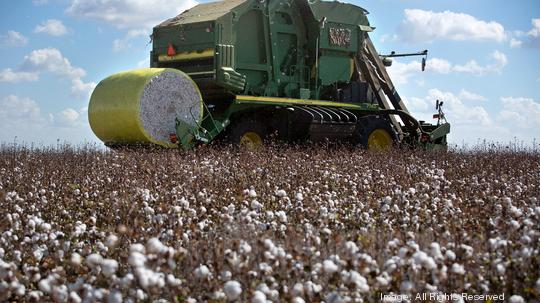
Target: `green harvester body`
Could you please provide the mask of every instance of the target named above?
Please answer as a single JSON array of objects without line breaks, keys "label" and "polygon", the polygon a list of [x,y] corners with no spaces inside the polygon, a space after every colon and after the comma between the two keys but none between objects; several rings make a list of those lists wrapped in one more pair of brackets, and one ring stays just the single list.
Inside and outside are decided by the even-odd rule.
[{"label": "green harvester body", "polygon": [[[360,136],[370,136],[370,124],[381,125],[380,121],[385,121],[395,143],[412,146],[446,147],[446,138],[451,126],[445,122],[432,125],[417,121],[409,113],[394,87],[385,69],[386,61],[375,50],[368,34],[374,29],[369,23],[366,10],[355,5],[337,2],[298,0],[225,0],[220,2],[200,4],[153,28],[153,46],[150,56],[151,67],[179,69],[193,79],[201,92],[204,104],[204,117],[196,128],[177,119],[176,137],[181,148],[188,149],[199,143],[206,143],[223,133],[239,137],[238,132],[258,132],[262,137],[275,133],[279,139],[290,141],[310,140],[317,141],[331,139],[346,140]],[[368,145],[368,137],[362,143]]]}]

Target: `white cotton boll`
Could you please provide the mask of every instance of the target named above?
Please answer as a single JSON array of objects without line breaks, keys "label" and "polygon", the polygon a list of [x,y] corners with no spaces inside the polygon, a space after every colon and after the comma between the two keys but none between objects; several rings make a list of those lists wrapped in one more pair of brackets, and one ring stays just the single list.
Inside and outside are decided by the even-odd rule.
[{"label": "white cotton boll", "polygon": [[20,284],[19,283],[16,287],[15,285],[15,294],[20,297],[24,296],[24,295],[26,292],[26,287],[24,285]]},{"label": "white cotton boll", "polygon": [[323,269],[325,273],[329,274],[333,274],[339,270],[339,267],[331,260],[326,260],[324,261],[323,262]]},{"label": "white cotton boll", "polygon": [[352,255],[356,254],[359,250],[358,246],[353,242],[352,241],[348,241],[345,243],[345,247],[347,251],[350,255]]},{"label": "white cotton boll", "polygon": [[446,258],[452,261],[456,259],[456,254],[451,250],[447,250],[445,253]]},{"label": "white cotton boll", "polygon": [[505,268],[503,264],[500,263],[496,265],[496,269],[499,274],[503,275],[505,272]]},{"label": "white cotton boll", "polygon": [[409,250],[405,247],[401,247],[398,251],[398,256],[402,259],[404,259],[406,256]]},{"label": "white cotton boll", "polygon": [[140,244],[141,243],[138,243],[130,245],[130,247],[129,251],[132,252],[138,252],[143,254],[145,253],[145,249],[144,245]]},{"label": "white cotton boll", "polygon": [[287,223],[287,216],[285,212],[283,211],[277,211],[275,214],[280,222],[283,223]]},{"label": "white cotton boll", "polygon": [[108,303],[122,303],[123,301],[122,293],[121,292],[117,290],[114,290],[109,293],[107,300]]},{"label": "white cotton boll", "polygon": [[116,260],[110,259],[104,259],[101,263],[102,272],[105,276],[110,277],[115,274],[118,268],[118,263]]},{"label": "white cotton boll", "polygon": [[254,210],[258,211],[262,209],[263,208],[263,204],[262,204],[258,201],[254,199],[251,203],[251,208]]},{"label": "white cotton boll", "polygon": [[257,196],[257,194],[255,190],[254,189],[250,189],[248,192],[248,197],[252,198],[256,198]]},{"label": "white cotton boll", "polygon": [[266,303],[266,295],[262,292],[257,290],[257,291],[254,292],[251,302],[254,303]]},{"label": "white cotton boll", "polygon": [[42,223],[40,227],[41,227],[41,228],[44,232],[48,232],[50,231],[52,227],[51,224],[47,223]]},{"label": "white cotton boll", "polygon": [[146,295],[144,291],[141,289],[137,289],[136,294],[136,296],[137,300],[142,301],[146,299]]},{"label": "white cotton boll", "polygon": [[444,259],[444,258],[441,252],[440,245],[436,242],[434,242],[430,244],[431,253],[432,257],[433,257],[440,260]]},{"label": "white cotton boll", "polygon": [[229,271],[222,271],[220,275],[221,280],[226,281],[230,280],[232,277],[232,273]]},{"label": "white cotton boll", "polygon": [[409,292],[414,288],[414,284],[412,282],[408,281],[403,281],[400,286],[400,290],[404,292]]},{"label": "white cotton boll", "polygon": [[279,298],[279,291],[275,289],[273,289],[268,292],[268,296],[270,299],[270,300],[274,302],[278,300]]},{"label": "white cotton boll", "polygon": [[304,294],[304,288],[303,284],[299,283],[297,283],[293,286],[292,290],[292,294],[296,296],[303,296]]},{"label": "white cotton boll", "polygon": [[28,297],[34,301],[40,301],[40,299],[43,294],[41,291],[31,291],[28,296],[30,296]]},{"label": "white cotton boll", "polygon": [[146,256],[143,254],[139,252],[135,251],[136,252],[131,252],[131,253],[128,259],[128,263],[132,266],[137,268],[138,267],[143,267],[145,264],[146,260]]},{"label": "white cotton boll", "polygon": [[251,246],[246,242],[242,240],[239,246],[240,253],[246,255],[244,254],[249,254],[252,250]]},{"label": "white cotton boll", "polygon": [[535,287],[536,291],[540,293],[540,278],[538,279],[537,280],[535,284]]},{"label": "white cotton boll", "polygon": [[71,301],[75,303],[79,303],[83,301],[82,300],[78,294],[75,291],[71,291],[69,295],[70,302]]},{"label": "white cotton boll", "polygon": [[305,284],[304,288],[308,296],[311,297],[318,293],[322,290],[322,286],[318,284],[316,284],[311,281],[307,281]]},{"label": "white cotton boll", "polygon": [[294,303],[305,303],[305,300],[303,298],[299,297],[294,297],[291,302]]},{"label": "white cotton boll", "polygon": [[451,271],[456,274],[460,275],[464,275],[465,274],[465,270],[463,266],[457,263],[454,263],[451,268]]},{"label": "white cotton boll", "polygon": [[259,284],[256,288],[257,290],[262,292],[266,294],[268,294],[270,291],[270,289],[266,283],[263,283]]},{"label": "white cotton boll", "polygon": [[34,258],[39,261],[43,258],[44,252],[45,251],[41,248],[39,248],[35,250],[34,249],[33,254]]},{"label": "white cotton boll", "polygon": [[47,294],[51,292],[53,288],[52,282],[55,279],[50,276],[45,279],[40,280],[38,284],[38,288],[43,292]]},{"label": "white cotton boll", "polygon": [[519,222],[515,220],[511,220],[510,223],[510,227],[511,225],[512,229],[516,230],[520,228],[520,224]]},{"label": "white cotton boll", "polygon": [[85,262],[87,266],[93,269],[99,266],[101,263],[103,259],[102,256],[96,253],[92,254],[91,253],[88,257],[87,255]]},{"label": "white cotton boll", "polygon": [[369,292],[369,286],[366,279],[361,275],[357,272],[353,270],[352,269],[349,273],[349,280],[354,284],[355,284],[357,290],[362,293],[366,293]]},{"label": "white cotton boll", "polygon": [[323,228],[321,232],[325,235],[328,236],[329,236],[333,233],[332,232],[329,228],[324,227],[326,228]]},{"label": "white cotton boll", "polygon": [[295,197],[297,201],[303,201],[304,198],[302,193],[301,192],[297,192]]},{"label": "white cotton boll", "polygon": [[69,296],[68,294],[68,290],[67,286],[63,285],[58,286],[54,287],[52,296],[55,301],[58,302],[67,302]]},{"label": "white cotton boll", "polygon": [[195,269],[194,272],[196,278],[201,279],[205,279],[210,276],[210,271],[208,267],[206,265],[202,264],[200,264],[200,266]]},{"label": "white cotton boll", "polygon": [[147,269],[143,267],[138,267],[135,271],[137,277],[140,284],[144,289],[148,289],[152,287],[164,288],[165,284],[165,278],[163,273],[157,273],[149,269]]},{"label": "white cotton boll", "polygon": [[436,268],[437,267],[435,262],[433,258],[427,255],[424,251],[418,251],[413,254],[413,256],[414,262],[418,265],[419,265],[427,269],[432,270]]},{"label": "white cotton boll", "polygon": [[383,287],[387,286],[389,284],[389,280],[388,277],[386,277],[382,275],[376,278],[377,284]]},{"label": "white cotton boll", "polygon": [[339,293],[335,292],[330,292],[330,293],[326,295],[325,300],[326,303],[342,303],[349,302],[343,298]]},{"label": "white cotton boll", "polygon": [[171,286],[176,287],[181,285],[182,283],[182,281],[174,276],[175,275],[169,274],[167,276],[167,283]]},{"label": "white cotton boll", "polygon": [[287,194],[285,190],[281,189],[277,191],[276,194],[278,197],[282,198],[287,196]]},{"label": "white cotton boll", "polygon": [[512,295],[509,300],[510,303],[525,303],[525,302],[524,298],[518,295]]},{"label": "white cotton boll", "polygon": [[87,225],[79,221],[78,220],[75,224],[75,231],[73,232],[73,236],[78,237],[83,234],[86,231]]},{"label": "white cotton boll", "polygon": [[234,300],[238,299],[242,292],[242,288],[240,283],[236,281],[232,280],[226,282],[223,289],[229,301],[230,300]]},{"label": "white cotton boll", "polygon": [[[211,296],[213,300],[217,301],[218,302],[222,302],[226,300],[226,296],[224,292],[220,290],[216,290],[218,291],[214,291]],[[196,302],[195,298],[194,300],[193,298],[194,302]]]},{"label": "white cotton boll", "polygon": [[149,239],[146,246],[148,253],[158,254],[166,252],[168,249],[158,238],[154,237],[150,239]]},{"label": "white cotton boll", "polygon": [[109,248],[113,248],[116,244],[118,241],[118,237],[116,235],[112,234],[108,236],[105,241],[105,245]]}]

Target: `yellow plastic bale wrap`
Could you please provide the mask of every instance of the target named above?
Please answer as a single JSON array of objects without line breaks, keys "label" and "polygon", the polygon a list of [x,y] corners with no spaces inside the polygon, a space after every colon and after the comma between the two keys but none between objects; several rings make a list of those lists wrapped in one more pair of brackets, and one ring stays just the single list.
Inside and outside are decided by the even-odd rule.
[{"label": "yellow plastic bale wrap", "polygon": [[194,127],[197,126],[202,117],[203,109],[202,98],[197,86],[190,77],[180,71],[172,69],[147,68],[124,72],[113,75],[100,82],[92,94],[88,110],[90,126],[98,138],[108,145],[115,145],[145,143],[151,143],[166,147],[177,147],[170,140],[170,135],[175,133],[175,118],[181,119]]}]

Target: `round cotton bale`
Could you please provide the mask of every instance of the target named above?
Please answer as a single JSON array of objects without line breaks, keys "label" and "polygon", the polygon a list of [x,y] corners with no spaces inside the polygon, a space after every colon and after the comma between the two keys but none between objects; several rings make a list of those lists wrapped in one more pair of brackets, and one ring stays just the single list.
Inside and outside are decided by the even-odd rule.
[{"label": "round cotton bale", "polygon": [[195,128],[202,119],[203,107],[201,93],[191,78],[179,70],[170,69],[147,68],[119,73],[106,78],[98,84],[91,97],[88,112],[90,125],[95,135],[107,145],[126,145],[151,143],[166,147],[177,147],[170,140],[170,135],[176,133],[176,118],[181,119]]}]

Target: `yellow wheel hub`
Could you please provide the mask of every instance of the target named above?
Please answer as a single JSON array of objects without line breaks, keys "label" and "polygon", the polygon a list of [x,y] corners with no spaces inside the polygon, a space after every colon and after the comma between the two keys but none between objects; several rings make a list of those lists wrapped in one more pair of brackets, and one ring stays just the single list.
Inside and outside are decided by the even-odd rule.
[{"label": "yellow wheel hub", "polygon": [[263,143],[262,139],[257,133],[253,132],[246,132],[240,139],[240,146],[242,146],[248,149],[254,149],[260,147]]},{"label": "yellow wheel hub", "polygon": [[382,129],[376,129],[369,135],[368,140],[368,149],[371,150],[385,150],[389,149],[392,145],[393,141],[391,136],[390,135],[386,130]]}]

